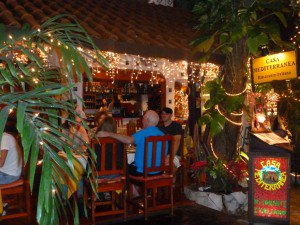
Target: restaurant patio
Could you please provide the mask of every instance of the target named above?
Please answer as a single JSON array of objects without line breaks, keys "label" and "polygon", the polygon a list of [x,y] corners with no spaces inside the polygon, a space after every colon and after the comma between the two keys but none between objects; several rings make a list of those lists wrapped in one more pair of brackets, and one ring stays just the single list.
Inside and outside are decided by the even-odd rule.
[{"label": "restaurant patio", "polygon": [[0,137],[2,137],[0,155],[0,224],[7,224],[173,224],[248,224],[263,223],[300,224],[299,209],[300,109],[299,50],[300,18],[300,4],[298,0],[285,2],[278,0],[219,1],[121,0],[75,1],[61,0],[0,0]]}]

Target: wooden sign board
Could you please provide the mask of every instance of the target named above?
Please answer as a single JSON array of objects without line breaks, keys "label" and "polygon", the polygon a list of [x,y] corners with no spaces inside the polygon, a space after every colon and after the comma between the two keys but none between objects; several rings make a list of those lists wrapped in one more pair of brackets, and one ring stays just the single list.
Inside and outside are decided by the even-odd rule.
[{"label": "wooden sign board", "polygon": [[274,154],[250,153],[250,184],[249,209],[250,220],[253,222],[264,222],[268,224],[279,223],[285,223],[289,221],[289,186],[290,160],[288,156],[284,154]]},{"label": "wooden sign board", "polygon": [[270,82],[274,80],[289,80],[297,77],[297,70],[296,51],[290,51],[288,52],[284,52],[276,54],[266,56],[254,59],[252,63],[252,72],[254,84]]}]

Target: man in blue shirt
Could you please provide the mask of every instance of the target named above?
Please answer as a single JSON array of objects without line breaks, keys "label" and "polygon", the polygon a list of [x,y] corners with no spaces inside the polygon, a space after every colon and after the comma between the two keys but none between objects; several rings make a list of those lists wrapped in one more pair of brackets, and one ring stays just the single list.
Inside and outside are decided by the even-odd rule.
[{"label": "man in blue shirt", "polygon": [[[157,127],[159,120],[159,116],[154,110],[149,110],[144,114],[143,119],[143,129],[139,131],[132,136],[128,136],[109,132],[101,131],[98,133],[98,137],[110,137],[115,139],[123,143],[128,144],[136,144],[136,149],[135,158],[133,163],[134,164],[130,166],[129,173],[133,175],[143,175],[144,157],[144,151],[145,139],[150,136],[161,136],[165,134]],[[161,158],[160,153],[162,148],[161,143],[158,143],[157,148],[156,164],[157,166],[161,164]],[[148,147],[148,160],[147,165],[150,166],[151,164],[152,153],[151,148],[152,143],[150,143]]]}]

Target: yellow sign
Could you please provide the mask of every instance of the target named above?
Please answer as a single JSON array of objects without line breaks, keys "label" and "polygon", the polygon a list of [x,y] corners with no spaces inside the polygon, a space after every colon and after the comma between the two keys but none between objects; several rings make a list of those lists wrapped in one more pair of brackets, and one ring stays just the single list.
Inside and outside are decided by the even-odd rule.
[{"label": "yellow sign", "polygon": [[287,80],[298,77],[297,76],[296,61],[296,52],[294,51],[290,51],[288,52],[284,52],[263,57],[258,58],[253,60],[252,70],[254,82],[256,84],[268,82],[275,80]]},{"label": "yellow sign", "polygon": [[265,161],[261,161],[260,163],[262,167],[259,171],[259,169],[255,169],[254,178],[257,185],[265,190],[270,191],[275,191],[281,189],[284,185],[287,179],[287,177],[286,172],[284,172],[280,171],[280,162],[279,162],[275,160],[269,160]]}]

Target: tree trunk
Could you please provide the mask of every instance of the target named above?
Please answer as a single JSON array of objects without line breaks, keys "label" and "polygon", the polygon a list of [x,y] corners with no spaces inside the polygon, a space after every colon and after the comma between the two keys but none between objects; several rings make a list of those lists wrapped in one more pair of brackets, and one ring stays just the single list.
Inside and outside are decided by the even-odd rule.
[{"label": "tree trunk", "polygon": [[[242,40],[233,47],[232,54],[227,56],[226,61],[224,66],[223,77],[224,75],[223,86],[227,93],[232,93],[234,94],[239,93],[244,90],[247,77],[247,63],[248,59],[247,56],[247,52],[245,40]],[[236,153],[237,145],[239,137],[240,131],[241,126],[235,125],[227,121],[223,130],[220,134],[216,135],[213,139],[213,145],[215,153],[223,160],[228,161],[232,159]],[[233,116],[227,113],[226,117],[233,121],[237,122],[241,122],[241,116]]]}]

